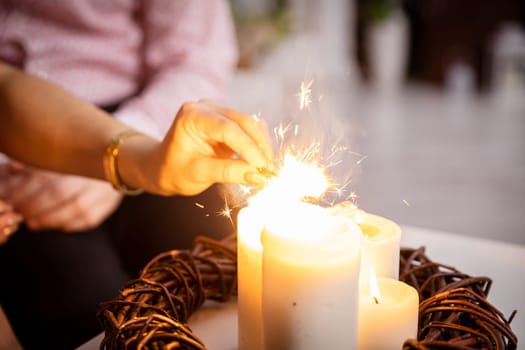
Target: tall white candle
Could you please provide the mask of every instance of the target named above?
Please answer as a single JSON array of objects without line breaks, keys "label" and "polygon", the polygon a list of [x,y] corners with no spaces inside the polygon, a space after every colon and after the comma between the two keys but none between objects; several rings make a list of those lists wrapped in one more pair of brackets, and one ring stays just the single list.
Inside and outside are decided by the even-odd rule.
[{"label": "tall white candle", "polygon": [[262,346],[262,316],[261,301],[262,295],[261,291],[262,277],[262,246],[260,241],[260,237],[263,226],[263,220],[260,210],[254,206],[240,209],[237,219],[237,238],[238,258],[237,262],[238,280],[238,350],[259,350]]},{"label": "tall white candle", "polygon": [[286,213],[274,213],[262,234],[263,252],[263,296],[262,300],[263,316],[263,350],[318,350],[328,347],[333,350],[341,349],[355,349],[357,345],[357,313],[359,289],[360,247],[362,235],[357,225],[342,217],[330,216],[324,208],[304,203],[289,206]]},{"label": "tall white candle", "polygon": [[377,278],[378,294],[375,298],[368,283],[362,283],[361,287],[359,305],[359,350],[399,350],[406,339],[411,338],[416,338],[417,334],[419,300],[417,291],[412,287],[405,283],[394,279],[384,278]]}]

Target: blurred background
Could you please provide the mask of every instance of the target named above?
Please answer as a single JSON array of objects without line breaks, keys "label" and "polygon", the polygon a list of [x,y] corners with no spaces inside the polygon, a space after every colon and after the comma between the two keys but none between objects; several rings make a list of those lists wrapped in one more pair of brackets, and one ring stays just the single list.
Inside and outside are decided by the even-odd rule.
[{"label": "blurred background", "polygon": [[[289,123],[300,125],[298,143],[321,142],[325,149],[325,162],[335,165],[327,169],[344,190],[342,196],[333,200],[351,200],[366,211],[389,218],[402,225],[416,226],[525,245],[525,0],[230,0],[235,20],[240,52],[237,73],[233,82],[229,104],[245,112],[257,114],[266,119],[272,129]],[[299,98],[302,82],[311,104],[301,109]],[[4,319],[0,318],[0,330],[8,328]],[[336,145],[339,160],[331,156]]]},{"label": "blurred background", "polygon": [[[239,67],[230,96],[230,104],[246,112],[260,114],[273,128],[283,123],[299,123],[305,140],[320,139],[325,147],[341,145],[343,162],[329,169],[338,182],[347,185],[343,199],[351,199],[364,210],[390,218],[398,223],[511,242],[525,245],[525,19],[525,3],[521,0],[478,1],[474,0],[329,0],[231,0],[237,27],[240,51]],[[306,108],[300,109],[298,98],[302,81],[311,91],[311,104]]]}]

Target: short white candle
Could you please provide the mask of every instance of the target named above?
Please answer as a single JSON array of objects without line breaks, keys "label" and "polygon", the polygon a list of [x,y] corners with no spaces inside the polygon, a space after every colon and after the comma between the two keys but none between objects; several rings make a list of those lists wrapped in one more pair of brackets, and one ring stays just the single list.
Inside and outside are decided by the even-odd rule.
[{"label": "short white candle", "polygon": [[263,296],[262,300],[263,318],[263,349],[272,350],[316,350],[327,348],[334,350],[353,349],[357,348],[357,313],[359,289],[360,247],[362,235],[358,226],[342,217],[329,216],[324,208],[304,203],[300,203],[285,213],[274,214],[262,234],[263,252]]},{"label": "short white candle", "polygon": [[262,246],[260,241],[260,237],[263,226],[261,214],[257,207],[254,206],[241,209],[237,218],[237,236],[238,260],[237,259],[238,282],[238,350],[259,350],[262,346],[262,316],[261,301],[262,295],[261,291],[262,259]]},{"label": "short white candle", "polygon": [[342,215],[347,217],[357,223],[360,227],[364,235],[361,262],[361,277],[366,280],[368,277],[368,271],[373,267],[377,277],[383,277],[397,279],[399,278],[399,266],[400,250],[401,228],[394,222],[386,218],[368,213],[349,202],[345,202],[335,206],[330,209],[334,215]]},{"label": "short white candle", "polygon": [[397,224],[390,220],[383,217],[360,211],[361,217],[358,223],[364,235],[361,266],[361,277],[366,276],[371,267],[374,268],[377,277],[383,277],[395,279],[399,279],[399,269],[400,249],[401,229]]},{"label": "short white candle", "polygon": [[412,338],[416,338],[417,334],[419,300],[417,291],[412,287],[405,283],[394,279],[384,278],[377,278],[377,284],[379,292],[379,296],[374,297],[369,284],[364,282],[361,285],[359,305],[359,350],[399,350],[406,339]]}]

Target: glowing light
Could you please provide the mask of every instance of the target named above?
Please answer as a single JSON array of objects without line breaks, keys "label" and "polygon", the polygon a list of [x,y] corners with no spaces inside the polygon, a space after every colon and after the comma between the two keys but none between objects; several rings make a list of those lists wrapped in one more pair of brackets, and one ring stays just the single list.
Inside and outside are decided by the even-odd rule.
[{"label": "glowing light", "polygon": [[194,205],[200,208],[203,209],[206,207],[202,204],[197,202],[193,203],[196,204]]},{"label": "glowing light", "polygon": [[232,224],[233,226],[233,220],[231,215],[232,213],[232,208],[230,208],[230,207],[226,199],[225,198],[225,203],[224,208],[219,211],[218,214],[219,215],[228,218]]},{"label": "glowing light", "polygon": [[301,82],[300,92],[296,95],[299,97],[299,101],[300,109],[302,110],[306,107],[308,109],[312,101],[311,100],[311,94],[312,90],[311,88],[313,84],[313,82],[315,81],[311,80],[307,82]]},{"label": "glowing light", "polygon": [[282,165],[276,176],[269,179],[267,185],[250,200],[252,201],[265,202],[269,204],[276,205],[273,203],[296,201],[300,201],[306,197],[313,198],[319,198],[331,185],[330,181],[325,173],[323,168],[313,161],[305,161],[290,154],[285,154]]},{"label": "glowing light", "polygon": [[232,209],[230,208],[225,208],[219,211],[219,215],[226,217],[230,219],[231,219],[231,217]]},{"label": "glowing light", "polygon": [[252,192],[252,190],[250,186],[243,185],[239,185],[240,190],[242,195],[245,196],[247,196],[251,194]]},{"label": "glowing light", "polygon": [[402,202],[408,207],[410,207],[410,204],[407,200],[403,199]]}]

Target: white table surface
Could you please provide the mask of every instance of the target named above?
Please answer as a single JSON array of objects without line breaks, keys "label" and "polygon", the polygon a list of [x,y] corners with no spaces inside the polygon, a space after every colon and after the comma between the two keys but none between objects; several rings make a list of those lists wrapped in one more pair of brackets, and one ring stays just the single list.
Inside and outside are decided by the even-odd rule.
[{"label": "white table surface", "polygon": [[[525,246],[465,236],[415,227],[403,226],[401,246],[416,248],[425,245],[427,256],[433,261],[447,264],[455,267],[459,270],[473,276],[489,276],[493,281],[488,300],[507,317],[515,309],[519,311],[512,323],[512,328],[520,341],[525,337]],[[237,350],[237,309],[235,300],[224,304],[208,302],[197,312],[191,318],[189,324],[194,332],[210,350]],[[79,348],[79,350],[93,350],[98,349],[104,334],[100,334]]]}]

